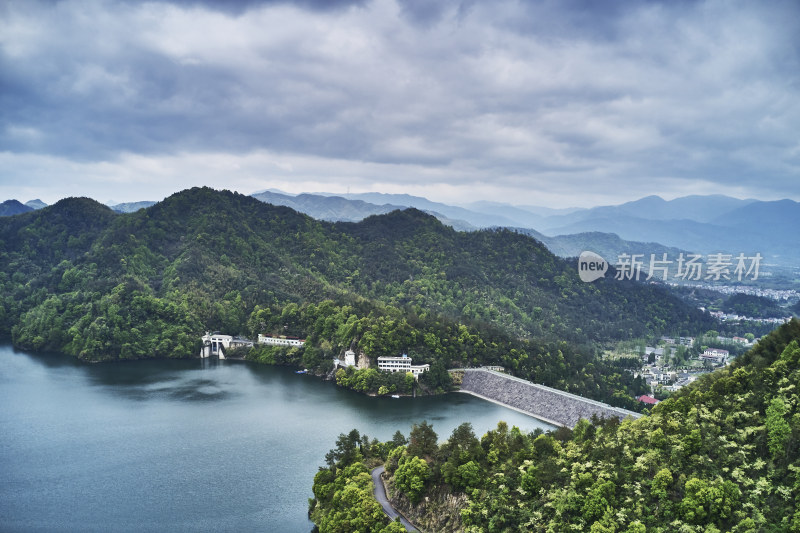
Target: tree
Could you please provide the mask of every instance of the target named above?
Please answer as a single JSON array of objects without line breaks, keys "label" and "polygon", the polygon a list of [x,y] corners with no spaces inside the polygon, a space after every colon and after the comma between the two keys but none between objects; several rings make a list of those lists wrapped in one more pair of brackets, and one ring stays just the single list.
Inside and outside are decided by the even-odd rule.
[{"label": "tree", "polygon": [[405,446],[408,442],[408,441],[399,429],[394,434],[391,443],[394,448],[401,446]]},{"label": "tree", "polygon": [[457,470],[457,475],[460,487],[462,487],[467,490],[478,487],[480,486],[482,477],[482,470],[480,466],[477,462],[470,460],[470,461],[459,466]]},{"label": "tree", "polygon": [[667,468],[663,468],[657,472],[651,484],[651,493],[660,500],[666,500],[668,495],[667,490],[672,483],[673,479],[671,471]]},{"label": "tree", "polygon": [[439,391],[447,391],[451,389],[452,385],[452,378],[442,362],[437,359],[431,364],[430,369],[419,377],[420,383],[421,383]]},{"label": "tree", "polygon": [[404,380],[405,391],[410,394],[413,390],[413,388],[416,384],[416,380],[411,372],[406,372]]},{"label": "tree", "polygon": [[615,484],[611,481],[597,481],[591,488],[583,505],[582,514],[585,521],[590,524],[601,518],[605,514],[606,510],[612,503],[615,491]]},{"label": "tree", "polygon": [[336,447],[328,452],[325,457],[326,463],[331,467],[345,467],[357,461],[361,460],[361,454],[359,450],[361,443],[361,436],[357,430],[353,429],[348,435],[340,434],[336,443]]},{"label": "tree", "polygon": [[433,429],[432,425],[428,425],[427,421],[423,421],[420,425],[414,424],[411,431],[407,450],[409,455],[418,456],[416,457],[432,456],[437,449],[438,436]]},{"label": "tree", "polygon": [[381,533],[405,533],[406,529],[404,525],[400,522],[399,518],[393,521],[381,530]]},{"label": "tree", "polygon": [[[361,531],[375,533],[386,531],[385,524],[386,519],[381,506],[374,497],[372,492],[373,484],[369,471],[363,463],[357,462],[339,471],[333,483],[327,483],[329,477],[319,474],[315,477],[314,494],[318,495],[316,504],[311,511],[311,517],[318,525],[321,533],[348,533],[352,531]],[[317,486],[318,482],[326,486]]]},{"label": "tree", "polygon": [[786,404],[781,397],[773,398],[766,410],[766,428],[768,436],[768,447],[772,456],[774,461],[783,454],[787,442],[791,434],[791,428],[785,417],[787,410]]},{"label": "tree", "polygon": [[401,445],[394,448],[388,455],[385,465],[386,473],[387,471],[390,475],[395,472],[399,465],[401,460],[405,457],[406,453],[406,447]]},{"label": "tree", "polygon": [[412,503],[417,503],[420,499],[425,489],[425,484],[431,473],[430,469],[426,461],[416,456],[409,456],[402,459],[400,465],[396,471],[394,476],[396,485],[402,492],[408,496]]}]

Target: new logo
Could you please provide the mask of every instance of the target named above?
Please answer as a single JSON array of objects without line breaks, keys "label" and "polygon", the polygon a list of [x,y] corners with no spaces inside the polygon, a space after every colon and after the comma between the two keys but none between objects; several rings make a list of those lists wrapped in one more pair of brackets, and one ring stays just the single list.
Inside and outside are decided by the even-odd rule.
[{"label": "new logo", "polygon": [[578,266],[578,271],[580,279],[585,282],[592,282],[600,278],[604,277],[608,269],[608,263],[599,255],[590,251],[584,251],[579,255]]}]

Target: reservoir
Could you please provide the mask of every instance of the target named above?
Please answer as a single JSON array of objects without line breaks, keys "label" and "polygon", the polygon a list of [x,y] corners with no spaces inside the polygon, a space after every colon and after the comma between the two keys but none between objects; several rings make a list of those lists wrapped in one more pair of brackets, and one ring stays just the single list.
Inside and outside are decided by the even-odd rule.
[{"label": "reservoir", "polygon": [[371,398],[289,369],[228,360],[163,360],[86,365],[64,355],[23,353],[0,344],[0,530],[5,531],[220,531],[309,532],[313,526],[306,516],[313,477],[339,434],[355,428],[381,440],[389,440],[398,428],[407,438],[412,423],[428,420],[443,441],[461,422],[471,422],[478,437],[502,420],[525,431],[553,428],[539,420],[465,394],[415,398]]}]

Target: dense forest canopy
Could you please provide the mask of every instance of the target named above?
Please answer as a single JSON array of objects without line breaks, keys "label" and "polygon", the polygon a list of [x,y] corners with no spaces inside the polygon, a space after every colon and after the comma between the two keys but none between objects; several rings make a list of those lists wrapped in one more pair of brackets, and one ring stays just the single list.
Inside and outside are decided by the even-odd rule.
[{"label": "dense forest canopy", "polygon": [[579,281],[574,263],[557,258],[535,239],[505,229],[459,233],[414,208],[371,217],[357,223],[328,223],[236,193],[197,188],[180,192],[147,209],[120,215],[90,199],[69,198],[37,211],[0,219],[0,334],[23,348],[60,351],[89,361],[195,356],[205,329],[254,336],[259,333],[290,334],[312,339],[303,351],[263,350],[252,355],[259,360],[321,368],[346,348],[362,351],[372,358],[408,352],[420,361],[449,366],[500,363],[524,377],[595,397],[631,396],[639,387],[629,375],[594,358],[597,343],[663,333],[690,334],[714,328],[712,319],[656,286],[605,279],[589,284]]},{"label": "dense forest canopy", "polygon": [[[450,437],[438,443],[434,428],[425,423],[413,425],[409,439],[398,433],[390,442],[379,442],[355,431],[342,434],[314,480],[310,512],[321,532],[347,530],[346,521],[354,518],[338,512],[342,493],[348,491],[357,473],[377,464],[385,464],[396,505],[427,530],[482,532],[550,531],[627,532],[799,532],[800,524],[800,321],[795,319],[776,330],[731,365],[702,378],[655,407],[650,415],[637,419],[582,420],[571,430],[525,434],[500,422],[497,428],[478,438],[467,423],[455,429]],[[377,521],[361,531],[379,531],[385,524]]]}]

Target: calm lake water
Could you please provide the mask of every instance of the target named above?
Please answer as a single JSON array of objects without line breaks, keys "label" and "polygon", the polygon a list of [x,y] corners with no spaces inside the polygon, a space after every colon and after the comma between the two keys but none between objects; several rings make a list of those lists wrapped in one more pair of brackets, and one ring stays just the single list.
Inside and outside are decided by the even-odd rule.
[{"label": "calm lake water", "polygon": [[338,435],[353,428],[387,441],[398,428],[407,436],[412,423],[428,420],[443,440],[461,423],[469,420],[479,436],[503,420],[526,431],[550,427],[538,420],[464,394],[412,399],[370,398],[288,369],[231,361],[145,361],[90,365],[60,355],[23,353],[0,344],[0,531],[240,531],[308,532],[307,505],[313,477]]}]

